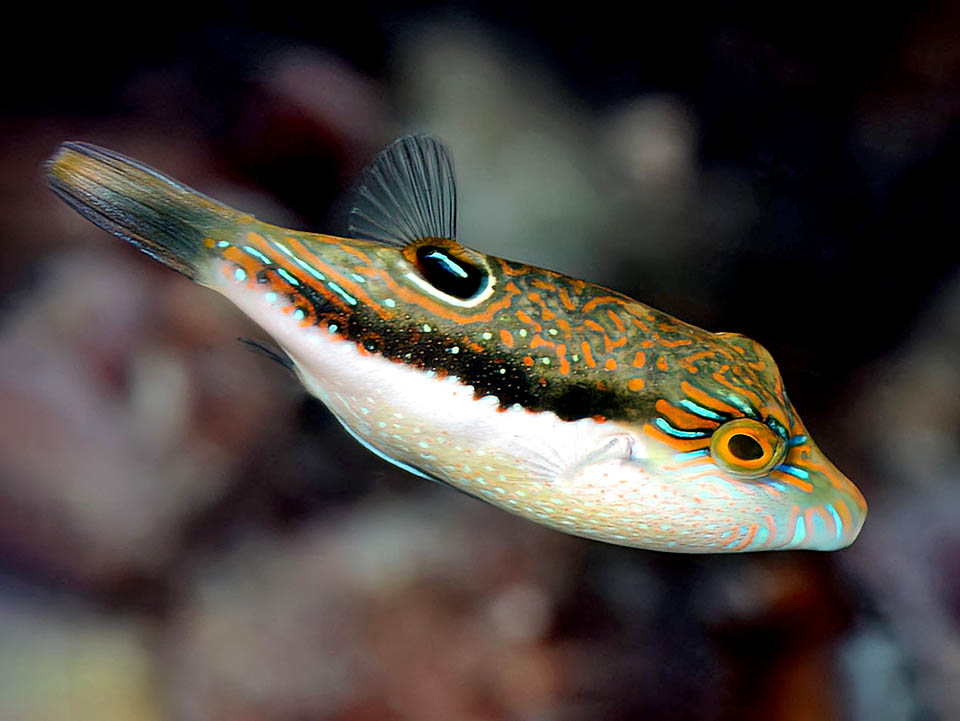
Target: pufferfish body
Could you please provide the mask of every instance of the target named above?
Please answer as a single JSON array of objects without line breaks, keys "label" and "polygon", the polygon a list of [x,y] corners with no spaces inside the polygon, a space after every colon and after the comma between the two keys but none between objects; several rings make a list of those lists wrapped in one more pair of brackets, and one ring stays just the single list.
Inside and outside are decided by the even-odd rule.
[{"label": "pufferfish body", "polygon": [[289,230],[225,206],[123,155],[84,143],[65,143],[46,166],[50,187],[83,216],[170,267],[226,296],[275,339],[308,391],[323,402],[353,437],[372,452],[408,471],[451,486],[531,520],[571,534],[627,546],[677,552],[728,552],[782,549],[840,549],[856,539],[867,509],[861,493],[818,449],[788,399],[775,361],[761,345],[743,335],[707,332],[607,288],[547,270],[483,254],[457,242],[455,182],[447,150],[430,136],[402,137],[381,153],[364,173],[351,216],[351,239]]}]

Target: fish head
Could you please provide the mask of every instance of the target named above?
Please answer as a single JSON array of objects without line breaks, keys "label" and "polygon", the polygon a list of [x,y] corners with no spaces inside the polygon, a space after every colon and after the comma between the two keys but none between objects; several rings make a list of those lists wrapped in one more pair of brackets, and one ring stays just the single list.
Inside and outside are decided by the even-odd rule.
[{"label": "fish head", "polygon": [[675,360],[676,374],[660,378],[651,421],[643,425],[648,439],[646,465],[667,484],[686,488],[687,507],[672,520],[686,524],[691,546],[704,545],[700,550],[761,550],[786,549],[836,550],[847,546],[857,537],[866,515],[866,502],[857,487],[831,463],[814,441],[785,392],[782,377],[771,354],[758,342],[735,333],[705,334]]}]

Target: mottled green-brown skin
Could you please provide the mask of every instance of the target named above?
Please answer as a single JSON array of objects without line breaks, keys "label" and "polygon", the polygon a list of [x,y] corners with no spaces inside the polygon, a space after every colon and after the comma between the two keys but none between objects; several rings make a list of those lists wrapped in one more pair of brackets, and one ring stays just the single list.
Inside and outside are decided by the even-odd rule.
[{"label": "mottled green-brown skin", "polygon": [[[784,401],[776,373],[766,353],[759,346],[739,336],[713,334],[683,322],[607,288],[549,271],[489,256],[481,256],[496,280],[493,295],[475,308],[452,308],[396,280],[397,249],[350,239],[348,246],[335,237],[297,233],[257,223],[251,225],[244,242],[273,261],[266,265],[236,247],[237,233],[231,233],[230,247],[215,250],[270,289],[290,296],[306,314],[303,324],[334,325],[339,333],[359,342],[367,351],[444,375],[452,375],[473,386],[478,396],[495,395],[503,408],[517,403],[530,410],[551,410],[566,421],[589,417],[644,423],[654,417],[656,400],[686,397],[680,385],[685,379],[711,388],[722,396],[727,393],[713,376],[718,373],[733,386],[752,389],[765,405]],[[278,242],[296,251],[359,303],[350,306],[337,292],[318,282],[275,247]],[[444,247],[467,261],[482,262],[478,254],[448,240],[428,239],[421,242]],[[295,285],[276,272],[280,267],[300,283]],[[415,248],[408,248],[403,255],[413,257]],[[383,304],[387,298],[394,300],[393,308]]]}]

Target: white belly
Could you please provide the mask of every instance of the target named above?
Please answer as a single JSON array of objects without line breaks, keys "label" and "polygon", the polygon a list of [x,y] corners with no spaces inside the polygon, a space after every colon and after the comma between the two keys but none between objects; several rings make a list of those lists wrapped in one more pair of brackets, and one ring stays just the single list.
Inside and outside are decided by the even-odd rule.
[{"label": "white belly", "polygon": [[[496,396],[475,398],[474,389],[453,377],[438,378],[434,373],[359,350],[357,344],[321,327],[304,327],[280,306],[282,300],[267,301],[267,293],[222,279],[215,286],[272,335],[294,361],[306,389],[323,402],[363,444],[399,466],[440,480],[503,508],[569,532],[621,543],[633,541],[623,528],[642,523],[648,500],[637,495],[637,463],[633,463],[630,479],[616,474],[624,459],[642,460],[645,454],[644,440],[634,431],[619,424],[586,419],[565,422],[551,412],[531,412],[516,406],[501,411]],[[605,464],[614,472],[603,472]]]}]

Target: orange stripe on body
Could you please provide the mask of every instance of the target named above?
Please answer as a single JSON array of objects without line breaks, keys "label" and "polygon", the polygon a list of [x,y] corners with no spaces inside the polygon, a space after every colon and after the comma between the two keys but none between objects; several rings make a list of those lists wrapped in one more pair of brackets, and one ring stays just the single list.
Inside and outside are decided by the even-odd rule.
[{"label": "orange stripe on body", "polygon": [[612,309],[608,309],[607,314],[617,329],[619,333],[623,333],[625,331],[625,327],[622,321],[616,313]]},{"label": "orange stripe on body", "polygon": [[747,535],[743,541],[729,550],[740,551],[748,547],[754,539],[759,528],[758,524],[754,523],[749,528]]},{"label": "orange stripe on body", "polygon": [[608,295],[606,296],[599,296],[592,299],[585,304],[582,309],[582,312],[589,313],[599,305],[607,303],[614,303],[621,306],[634,302],[617,296]]},{"label": "orange stripe on body", "polygon": [[542,326],[537,322],[528,314],[522,310],[518,310],[516,313],[517,318],[523,323],[533,326],[536,332],[542,331]]},{"label": "orange stripe on body", "polygon": [[567,376],[571,370],[570,364],[566,356],[566,347],[563,343],[556,346],[556,353],[560,364],[558,369],[561,375]]},{"label": "orange stripe on body", "polygon": [[681,358],[679,360],[680,365],[687,371],[692,374],[696,374],[699,370],[694,364],[697,360],[710,357],[715,357],[716,353],[715,351],[703,351]]},{"label": "orange stripe on body", "polygon": [[543,290],[557,291],[555,286],[540,279],[535,278],[530,281],[533,286]]},{"label": "orange stripe on body", "polygon": [[551,348],[556,347],[554,343],[550,341],[545,339],[541,336],[539,334],[535,334],[531,339],[529,346],[532,349],[542,346],[546,346]]},{"label": "orange stripe on body", "polygon": [[592,351],[590,346],[587,341],[582,341],[581,346],[584,360],[590,368],[596,368],[597,365],[593,357]]}]

